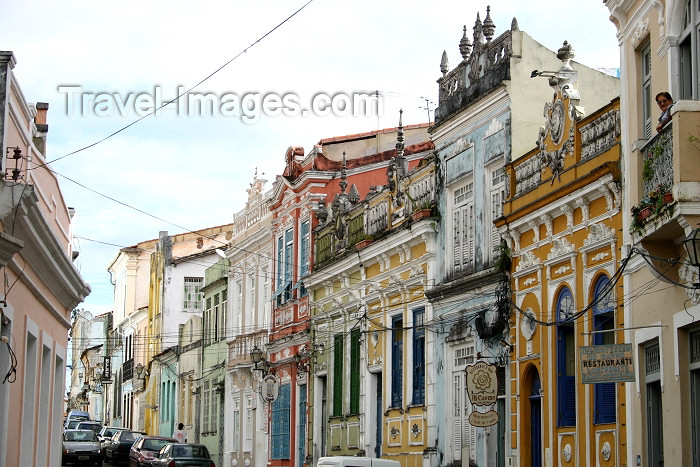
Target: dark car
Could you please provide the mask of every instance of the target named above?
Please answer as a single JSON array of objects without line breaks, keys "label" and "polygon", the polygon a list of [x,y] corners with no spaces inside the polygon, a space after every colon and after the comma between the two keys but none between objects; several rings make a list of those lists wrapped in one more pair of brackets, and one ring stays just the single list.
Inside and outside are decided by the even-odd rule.
[{"label": "dark car", "polygon": [[110,442],[112,437],[119,431],[123,430],[123,427],[103,426],[98,435],[98,439],[100,442],[103,455],[104,453],[104,449],[106,444]]},{"label": "dark car", "polygon": [[128,430],[123,430],[114,434],[110,442],[105,445],[104,450],[105,459],[114,465],[120,463],[127,463],[129,459],[129,453],[132,446],[139,437],[147,435],[145,434],[147,433]]},{"label": "dark car", "polygon": [[136,440],[130,450],[129,457],[129,467],[137,467],[152,466],[151,462],[158,453],[165,445],[178,442],[178,440],[170,437],[150,436],[142,436]]},{"label": "dark car", "polygon": [[76,463],[82,465],[90,464],[101,465],[102,461],[102,455],[100,451],[100,445],[98,441],[97,436],[92,430],[77,430],[71,429],[65,431],[63,435],[62,464]]},{"label": "dark car", "polygon": [[103,426],[100,422],[92,421],[81,421],[76,427],[76,429],[89,429],[93,431],[99,438],[99,434]]},{"label": "dark car", "polygon": [[216,467],[210,456],[206,446],[198,444],[169,444],[163,447],[151,464],[152,467]]}]

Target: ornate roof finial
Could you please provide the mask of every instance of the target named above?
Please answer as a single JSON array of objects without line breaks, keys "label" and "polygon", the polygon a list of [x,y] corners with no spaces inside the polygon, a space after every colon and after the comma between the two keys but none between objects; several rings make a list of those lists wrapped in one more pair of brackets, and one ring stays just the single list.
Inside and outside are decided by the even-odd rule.
[{"label": "ornate roof finial", "polygon": [[396,147],[397,151],[397,157],[403,157],[404,153],[405,146],[404,141],[405,141],[403,128],[402,123],[402,114],[404,110],[400,109],[400,115],[398,127],[398,131]]},{"label": "ornate roof finial", "polygon": [[511,24],[511,31],[518,31],[519,29],[517,18],[513,17]]},{"label": "ornate roof finial", "polygon": [[571,66],[570,61],[575,56],[575,52],[572,45],[567,42],[569,41],[564,41],[562,47],[558,49],[557,54],[557,58],[563,62],[562,68],[566,70],[573,70]]},{"label": "ornate roof finial", "polygon": [[404,155],[405,146],[404,141],[405,141],[402,120],[403,109],[400,109],[400,115],[398,128],[397,141],[396,146],[397,154],[395,158],[396,162],[397,172],[399,176],[407,175],[408,171],[408,162]]},{"label": "ornate roof finial", "polygon": [[477,11],[477,17],[473,29],[473,41],[475,48],[478,43],[483,43],[484,41],[482,26],[482,22],[481,22],[479,13]]},{"label": "ornate roof finial", "polygon": [[472,49],[472,45],[470,41],[467,36],[466,29],[467,31],[466,25],[464,25],[463,30],[463,36],[459,44],[459,49],[463,60],[467,60]]},{"label": "ornate roof finial", "polygon": [[490,6],[487,6],[487,14],[485,19],[483,23],[483,33],[487,41],[491,41],[495,31],[495,24],[492,20],[490,14]]},{"label": "ornate roof finial", "polygon": [[345,193],[345,190],[347,186],[346,175],[346,154],[344,150],[343,153],[343,160],[341,172],[341,181],[339,185],[341,189],[341,195]]},{"label": "ornate roof finial", "polygon": [[442,58],[441,56],[440,71],[442,72],[443,76],[445,76],[449,70],[448,55],[447,57],[446,51],[443,51]]}]

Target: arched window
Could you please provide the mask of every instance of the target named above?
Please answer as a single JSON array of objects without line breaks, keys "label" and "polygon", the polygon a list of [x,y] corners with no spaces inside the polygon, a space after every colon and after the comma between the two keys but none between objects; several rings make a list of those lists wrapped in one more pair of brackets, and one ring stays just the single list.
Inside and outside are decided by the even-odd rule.
[{"label": "arched window", "polygon": [[[611,345],[615,343],[614,329],[615,317],[614,313],[615,305],[613,293],[614,287],[607,276],[603,275],[597,279],[594,286],[593,301],[594,328],[593,345]],[[616,410],[615,383],[596,383],[594,391],[594,424],[614,423],[616,419]]]},{"label": "arched window", "polygon": [[573,321],[569,321],[575,313],[575,305],[572,293],[568,287],[563,287],[559,292],[556,302],[557,340],[557,366],[558,426],[576,426],[576,405],[575,376],[576,372],[575,363],[575,338]]}]

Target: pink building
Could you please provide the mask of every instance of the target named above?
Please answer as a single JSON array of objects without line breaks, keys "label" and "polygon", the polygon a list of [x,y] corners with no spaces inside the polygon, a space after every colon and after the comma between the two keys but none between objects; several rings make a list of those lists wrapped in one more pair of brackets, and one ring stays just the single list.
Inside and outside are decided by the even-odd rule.
[{"label": "pink building", "polygon": [[90,292],[90,287],[81,277],[72,263],[72,209],[67,207],[55,175],[46,164],[45,145],[47,130],[46,119],[47,103],[28,104],[12,71],[17,61],[12,52],[0,51],[0,175],[3,179],[0,189],[0,279],[4,285],[0,290],[0,332],[2,339],[0,346],[0,466],[60,466],[61,446],[61,426],[64,414],[65,379],[67,355],[68,331],[71,325],[71,312]]}]

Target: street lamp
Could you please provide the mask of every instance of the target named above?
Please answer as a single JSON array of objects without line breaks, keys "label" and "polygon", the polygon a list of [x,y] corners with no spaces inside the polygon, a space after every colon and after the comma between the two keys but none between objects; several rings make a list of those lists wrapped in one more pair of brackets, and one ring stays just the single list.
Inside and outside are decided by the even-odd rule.
[{"label": "street lamp", "polygon": [[[254,370],[258,370],[263,372],[263,374],[267,374],[269,367],[269,363],[264,359],[263,355],[263,351],[256,345],[250,352],[250,356],[252,361],[255,365]],[[260,363],[264,364],[262,368],[259,368],[258,365]]]},{"label": "street lamp", "polygon": [[683,242],[687,252],[690,264],[698,268],[699,272],[698,282],[693,284],[693,288],[700,288],[700,229],[697,228],[693,230]]}]

